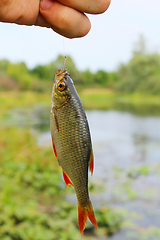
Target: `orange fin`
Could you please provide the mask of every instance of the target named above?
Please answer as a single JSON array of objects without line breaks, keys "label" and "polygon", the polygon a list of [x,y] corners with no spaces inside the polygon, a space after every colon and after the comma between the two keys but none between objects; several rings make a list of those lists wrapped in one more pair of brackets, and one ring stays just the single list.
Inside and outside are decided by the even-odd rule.
[{"label": "orange fin", "polygon": [[78,206],[78,220],[80,233],[82,234],[85,227],[86,221],[87,223],[87,218],[91,219],[90,220],[97,230],[98,230],[98,227],[96,219],[94,213],[91,202],[89,199],[87,206],[86,207],[82,207],[79,203]]},{"label": "orange fin", "polygon": [[69,186],[69,184],[73,186],[74,187],[73,183],[71,181],[67,175],[63,170],[62,168],[63,173],[63,177],[65,182],[68,188]]},{"label": "orange fin", "polygon": [[53,149],[56,157],[57,157],[57,153],[55,147],[53,139],[52,141]]},{"label": "orange fin", "polygon": [[93,174],[94,164],[93,151],[94,150],[91,150],[89,164],[89,171],[91,172],[91,176]]}]

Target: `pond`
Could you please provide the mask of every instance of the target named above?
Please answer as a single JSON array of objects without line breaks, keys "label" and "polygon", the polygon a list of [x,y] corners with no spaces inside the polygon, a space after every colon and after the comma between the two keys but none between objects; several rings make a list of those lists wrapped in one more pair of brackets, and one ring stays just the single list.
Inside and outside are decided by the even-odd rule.
[{"label": "pond", "polygon": [[[87,111],[87,115],[90,127],[93,145],[95,163],[95,167],[93,176],[89,178],[90,182],[96,185],[102,190],[97,193],[92,193],[91,198],[94,206],[101,207],[113,207],[118,211],[122,210],[124,215],[124,223],[121,229],[118,233],[111,237],[112,240],[117,240],[121,239],[126,240],[145,239],[149,240],[160,239],[160,210],[159,206],[160,198],[160,117],[149,115],[141,116],[132,113],[112,110],[106,111]],[[29,125],[34,133],[36,133],[38,137],[37,141],[40,146],[51,145],[51,139],[49,129],[49,107],[43,106],[39,106],[32,109],[18,109],[8,113],[13,118],[5,121],[6,125],[14,124],[24,126]],[[76,199],[73,195],[67,198],[74,203]]]}]

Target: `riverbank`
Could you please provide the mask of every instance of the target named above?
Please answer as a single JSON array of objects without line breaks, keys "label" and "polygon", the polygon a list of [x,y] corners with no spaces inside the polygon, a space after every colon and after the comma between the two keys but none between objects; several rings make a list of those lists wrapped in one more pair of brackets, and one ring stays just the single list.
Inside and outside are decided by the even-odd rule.
[{"label": "riverbank", "polygon": [[[136,106],[140,105],[147,106],[155,106],[160,107],[160,96],[156,95],[143,95],[138,93],[130,94],[119,94],[111,91],[107,89],[86,89],[84,90],[79,92],[79,95],[83,104],[85,109],[89,110],[94,109],[101,110],[114,109],[112,108],[116,106],[116,103],[123,104],[127,104]],[[23,92],[15,91],[11,92],[7,91],[5,92],[1,92],[0,95],[0,103],[2,108],[4,108],[8,109],[14,105],[17,106],[21,107],[32,106],[39,103],[42,104],[50,104],[51,100],[51,92],[50,94],[46,93],[41,93],[25,91]]]}]

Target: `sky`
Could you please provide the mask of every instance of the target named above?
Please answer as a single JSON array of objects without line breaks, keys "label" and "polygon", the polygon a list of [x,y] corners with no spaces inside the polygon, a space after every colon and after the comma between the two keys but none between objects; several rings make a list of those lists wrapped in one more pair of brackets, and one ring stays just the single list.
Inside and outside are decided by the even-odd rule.
[{"label": "sky", "polygon": [[0,23],[0,59],[7,59],[12,62],[17,62],[24,61],[30,69],[40,64],[47,64],[56,59],[59,54],[66,55],[70,55],[75,63],[77,68],[82,71],[88,69],[94,72],[98,70],[113,71],[117,69],[120,64],[125,64],[131,59],[133,50],[141,34],[146,38],[147,47],[149,52],[156,52],[160,53],[160,0],[112,0],[110,7],[105,13],[98,15],[88,15],[91,21],[92,27],[88,35],[82,38],[76,39],[68,39],[61,36],[49,29],[32,26],[21,26],[14,24]]}]

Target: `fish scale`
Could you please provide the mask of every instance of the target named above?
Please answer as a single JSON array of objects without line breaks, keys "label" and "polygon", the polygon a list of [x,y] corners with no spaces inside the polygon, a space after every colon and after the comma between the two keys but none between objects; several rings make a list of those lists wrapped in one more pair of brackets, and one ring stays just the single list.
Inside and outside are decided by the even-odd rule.
[{"label": "fish scale", "polygon": [[93,172],[93,159],[91,139],[87,119],[81,102],[74,86],[72,80],[66,70],[61,70],[57,70],[57,71],[53,86],[52,97],[52,101],[50,119],[50,126],[52,139],[55,152],[59,165],[62,167],[64,179],[67,185],[72,184],[75,190],[78,202],[79,220],[79,227],[81,234],[84,229],[85,223],[88,217],[97,229],[97,224],[89,197],[88,188],[88,169],[89,165]]},{"label": "fish scale", "polygon": [[[61,167],[62,165],[63,167],[64,172],[65,171],[72,181],[73,182],[75,182],[75,179],[79,178],[81,181],[85,181],[85,185],[87,185],[88,181],[88,161],[79,161],[85,157],[86,156],[86,152],[90,149],[87,149],[89,148],[84,146],[83,141],[84,135],[82,130],[83,128],[83,124],[80,117],[80,121],[78,122],[74,122],[75,117],[73,113],[70,116],[71,110],[72,112],[71,102],[68,103],[70,104],[67,104],[61,108],[57,109],[57,115],[59,127],[59,132],[57,131],[58,138],[54,137],[54,141],[58,157],[58,161]],[[84,193],[82,201],[85,202],[88,198],[88,192],[86,187],[83,192],[85,191],[85,195]],[[77,186],[77,184],[74,184],[75,190],[77,190],[77,195],[79,196],[81,191],[79,191],[79,186]],[[77,143],[74,141],[75,135],[80,135],[77,139]],[[63,138],[63,132],[64,132],[66,136],[64,140]],[[77,199],[80,201],[82,197]],[[78,184],[78,185],[82,184],[83,183]],[[61,139],[61,141],[58,140]],[[81,121],[80,125],[79,124]],[[78,156],[77,154],[78,151]]]}]

